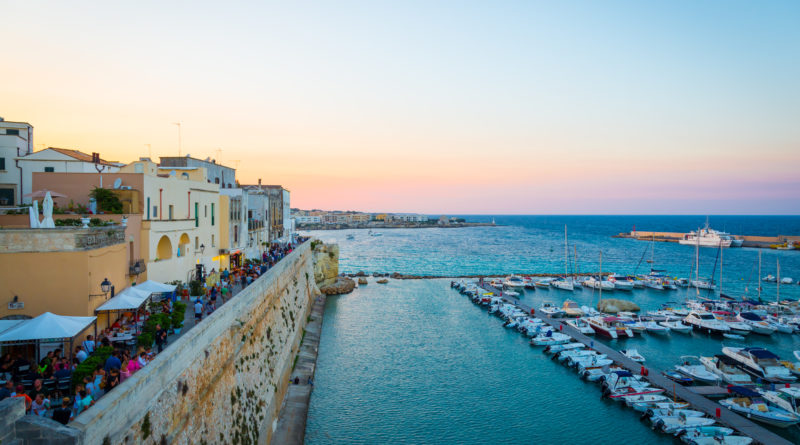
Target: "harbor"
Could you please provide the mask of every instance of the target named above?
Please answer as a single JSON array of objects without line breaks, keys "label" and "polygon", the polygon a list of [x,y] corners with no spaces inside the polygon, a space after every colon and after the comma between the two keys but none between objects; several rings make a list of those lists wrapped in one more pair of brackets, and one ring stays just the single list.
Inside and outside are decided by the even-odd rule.
[{"label": "harbor", "polygon": [[[752,439],[757,443],[768,444],[788,444],[792,443],[746,418],[725,409],[717,403],[708,399],[692,389],[704,387],[685,387],[665,377],[660,370],[647,366],[635,361],[603,343],[583,334],[571,326],[534,309],[513,297],[505,296],[495,288],[481,282],[479,289],[498,297],[505,303],[513,305],[534,316],[558,332],[570,336],[571,340],[583,343],[598,353],[602,354],[612,360],[614,364],[622,367],[633,373],[638,373],[650,382],[654,387],[661,388],[675,400],[679,399],[688,403],[694,408],[713,418],[721,424],[730,427]],[[455,287],[459,289],[459,285],[454,283]],[[718,386],[715,390],[719,392]]]}]

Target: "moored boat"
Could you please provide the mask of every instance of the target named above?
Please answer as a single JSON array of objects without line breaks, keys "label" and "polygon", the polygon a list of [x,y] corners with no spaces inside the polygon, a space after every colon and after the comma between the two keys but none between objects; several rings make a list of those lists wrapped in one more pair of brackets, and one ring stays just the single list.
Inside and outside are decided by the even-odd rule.
[{"label": "moored boat", "polygon": [[728,390],[737,394],[738,396],[719,401],[720,405],[724,406],[731,410],[754,420],[781,428],[785,428],[800,423],[800,416],[773,405],[768,404],[759,393],[743,386],[729,386]]},{"label": "moored boat", "polygon": [[779,363],[779,357],[766,349],[758,347],[749,347],[745,348],[735,347],[723,347],[722,353],[736,361],[738,367],[752,376],[773,383],[787,383],[794,382],[796,378],[791,371]]},{"label": "moored boat", "polygon": [[622,338],[632,338],[634,335],[632,330],[623,324],[623,320],[616,317],[606,317],[598,316],[596,317],[591,317],[586,320],[587,322],[597,334],[605,336],[613,339]]}]

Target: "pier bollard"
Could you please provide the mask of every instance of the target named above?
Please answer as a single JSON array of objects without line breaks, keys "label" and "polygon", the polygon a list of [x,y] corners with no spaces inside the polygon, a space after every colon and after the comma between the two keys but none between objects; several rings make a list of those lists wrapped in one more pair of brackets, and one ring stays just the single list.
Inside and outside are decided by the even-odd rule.
[{"label": "pier bollard", "polygon": [[645,371],[646,371],[644,366],[641,366],[640,374],[643,376],[647,375],[645,373]]},{"label": "pier bollard", "polygon": [[716,408],[716,417],[719,418],[721,417],[721,408],[717,407],[719,408]]},{"label": "pier bollard", "polygon": [[559,327],[559,331],[563,331],[563,324],[560,324]]},{"label": "pier bollard", "polygon": [[785,388],[789,388],[791,387],[790,383],[785,383]]}]

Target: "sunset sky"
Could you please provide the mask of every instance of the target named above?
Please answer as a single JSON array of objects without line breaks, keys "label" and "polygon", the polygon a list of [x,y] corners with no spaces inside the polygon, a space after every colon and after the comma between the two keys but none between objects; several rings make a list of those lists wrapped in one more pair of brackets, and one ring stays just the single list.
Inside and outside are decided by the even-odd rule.
[{"label": "sunset sky", "polygon": [[535,213],[800,213],[800,1],[550,1],[176,2],[3,2],[1,35],[5,48],[0,77],[0,117],[33,124],[36,149],[53,146],[100,152],[103,158],[127,162],[143,157],[178,154],[177,121],[182,122],[183,153],[237,167],[240,182],[280,184],[292,190],[292,207],[394,212],[522,214]]}]

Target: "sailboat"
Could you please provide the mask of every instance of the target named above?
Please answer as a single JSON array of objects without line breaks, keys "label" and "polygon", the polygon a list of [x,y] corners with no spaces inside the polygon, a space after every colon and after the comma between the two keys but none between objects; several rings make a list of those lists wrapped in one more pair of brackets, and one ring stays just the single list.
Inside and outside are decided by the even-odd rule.
[{"label": "sailboat", "polygon": [[698,297],[699,295],[699,289],[710,290],[714,290],[715,286],[712,281],[707,280],[699,278],[699,248],[700,246],[699,239],[697,239],[695,244],[696,246],[695,279],[690,281],[690,285],[694,287],[698,290]]},{"label": "sailboat", "polygon": [[567,226],[565,223],[564,232],[565,237],[564,246],[564,254],[565,274],[563,279],[555,280],[551,281],[551,286],[561,290],[574,291],[574,284],[572,279],[568,275],[568,251],[567,230]]}]

